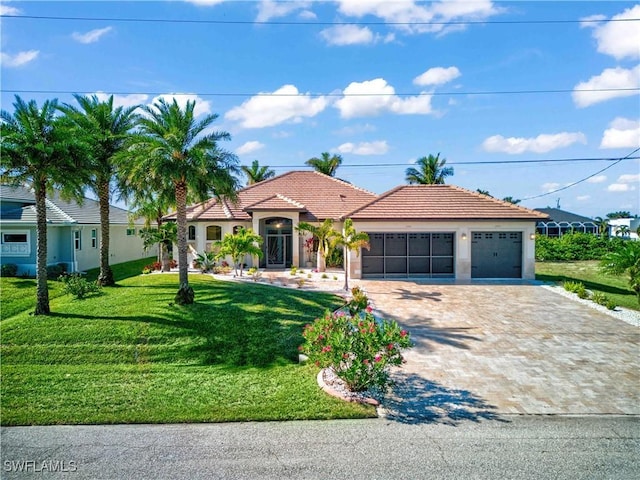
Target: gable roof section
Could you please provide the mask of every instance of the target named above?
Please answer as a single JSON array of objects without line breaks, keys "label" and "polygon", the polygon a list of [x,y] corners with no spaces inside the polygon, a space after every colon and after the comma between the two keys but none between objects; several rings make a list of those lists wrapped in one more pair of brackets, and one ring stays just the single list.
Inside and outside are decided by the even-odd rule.
[{"label": "gable roof section", "polygon": [[593,219],[579,215],[559,209],[555,208],[539,208],[534,209],[549,216],[547,221],[560,222],[566,222],[570,223],[577,222],[585,223],[587,222],[594,223]]},{"label": "gable roof section", "polygon": [[[251,220],[248,212],[254,210],[301,211],[309,221],[331,218],[337,220],[346,213],[376,198],[375,194],[338,179],[313,171],[291,171],[247,187],[238,191],[238,200],[236,204],[225,200],[221,202],[213,199],[188,207],[187,216],[189,221],[222,220]],[[224,213],[225,207],[230,212],[231,218]],[[166,217],[175,219],[175,213]]]},{"label": "gable roof section", "polygon": [[365,205],[356,209],[343,217],[358,220],[435,220],[444,221],[448,220],[495,219],[515,219],[540,220],[548,218],[545,214],[493,198],[452,185],[405,185],[394,188]]}]

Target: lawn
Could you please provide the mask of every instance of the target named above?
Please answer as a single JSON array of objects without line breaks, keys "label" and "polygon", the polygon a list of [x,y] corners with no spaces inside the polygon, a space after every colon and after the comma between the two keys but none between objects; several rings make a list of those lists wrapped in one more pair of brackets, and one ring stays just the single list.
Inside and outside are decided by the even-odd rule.
[{"label": "lawn", "polygon": [[[297,364],[297,347],[302,341],[301,328],[328,308],[336,308],[341,301],[335,296],[257,284],[224,282],[202,275],[191,275],[190,280],[196,293],[196,305],[179,306],[172,304],[178,283],[177,274],[153,274],[118,280],[118,287],[104,289],[102,294],[78,301],[65,294],[51,300],[53,316],[36,318],[25,311],[7,318],[0,324],[2,365],[1,379],[2,425],[251,421],[302,419],[355,418],[375,416],[375,410],[371,407],[343,402],[327,395],[318,388],[315,379],[316,367]],[[5,284],[28,290],[21,279],[3,279],[3,304],[6,295]]]},{"label": "lawn", "polygon": [[604,293],[613,300],[620,306],[631,309],[640,310],[637,298],[633,291],[629,287],[627,275],[617,276],[603,273],[598,269],[599,261],[576,261],[574,262],[536,262],[536,279],[548,282],[561,283],[565,281],[579,281],[583,283],[587,289]]}]

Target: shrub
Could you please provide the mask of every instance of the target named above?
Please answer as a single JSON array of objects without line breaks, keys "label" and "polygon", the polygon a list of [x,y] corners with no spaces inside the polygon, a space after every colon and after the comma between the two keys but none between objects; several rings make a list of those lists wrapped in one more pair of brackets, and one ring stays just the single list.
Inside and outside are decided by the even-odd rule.
[{"label": "shrub", "polygon": [[355,317],[341,311],[332,314],[328,312],[312,324],[305,326],[303,333],[305,342],[300,348],[316,365],[325,368],[332,368],[338,377],[342,379],[351,391],[363,391],[373,387],[386,388],[390,382],[388,371],[390,366],[399,365],[404,361],[400,351],[411,346],[410,335],[405,330],[401,330],[396,322],[376,319],[369,311],[359,312]]},{"label": "shrub", "polygon": [[366,309],[369,303],[368,297],[360,287],[355,287],[351,289],[352,297],[346,306],[352,316],[355,316],[358,312],[363,311]]},{"label": "shrub", "polygon": [[322,279],[327,279],[330,277],[325,273],[324,272],[321,276]]},{"label": "shrub", "polygon": [[194,267],[200,269],[202,273],[209,272],[213,270],[215,266],[215,252],[204,252],[201,254],[197,254],[196,258],[194,261]]},{"label": "shrub", "polygon": [[17,275],[18,267],[16,264],[2,264],[0,272],[0,276],[5,277],[14,277]]},{"label": "shrub", "polygon": [[251,267],[247,272],[248,274],[253,280],[255,283],[262,275],[262,274],[257,267]]},{"label": "shrub", "polygon": [[95,282],[90,282],[79,273],[71,273],[73,274],[60,276],[60,280],[65,284],[65,292],[72,295],[77,299],[81,299],[85,298],[89,294],[101,292],[101,287]]},{"label": "shrub", "polygon": [[615,301],[608,299],[610,300],[607,300],[604,306],[608,309],[611,310],[615,310],[615,308],[617,307],[617,303],[616,305]]},{"label": "shrub", "polygon": [[303,287],[305,283],[305,279],[303,278],[298,278],[297,280],[296,278],[296,283],[299,289]]},{"label": "shrub", "polygon": [[297,268],[296,266],[292,266],[290,270],[290,275],[293,276],[297,274]]},{"label": "shrub", "polygon": [[142,274],[148,274],[152,273],[153,269],[151,266],[145,266],[142,270]]},{"label": "shrub", "polygon": [[66,264],[60,262],[59,264],[47,266],[47,278],[50,280],[54,280],[59,279],[62,275],[66,274]]},{"label": "shrub", "polygon": [[608,253],[617,250],[623,240],[619,238],[614,238],[598,237],[592,234],[580,233],[570,233],[559,237],[547,237],[543,235],[536,236],[535,256],[537,261],[565,261],[588,260],[599,260]]},{"label": "shrub", "polygon": [[326,258],[326,266],[333,268],[339,268],[343,267],[343,248],[332,248]]},{"label": "shrub", "polygon": [[607,305],[606,304],[609,300],[607,296],[603,293],[597,291],[592,294],[591,299],[593,302],[603,306]]}]

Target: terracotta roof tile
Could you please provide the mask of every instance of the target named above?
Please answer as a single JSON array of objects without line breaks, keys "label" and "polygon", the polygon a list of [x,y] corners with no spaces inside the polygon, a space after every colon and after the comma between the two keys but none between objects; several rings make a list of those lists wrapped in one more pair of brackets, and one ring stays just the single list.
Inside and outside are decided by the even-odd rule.
[{"label": "terracotta roof tile", "polygon": [[344,218],[350,217],[355,220],[392,220],[396,219],[409,220],[420,220],[499,219],[528,219],[535,220],[548,218],[546,214],[519,206],[493,198],[452,185],[403,185],[395,188],[383,194],[379,197],[347,214]]},{"label": "terracotta roof tile", "polygon": [[258,210],[306,210],[306,207],[302,204],[280,194],[277,194],[251,205],[244,207],[244,210],[248,212]]}]

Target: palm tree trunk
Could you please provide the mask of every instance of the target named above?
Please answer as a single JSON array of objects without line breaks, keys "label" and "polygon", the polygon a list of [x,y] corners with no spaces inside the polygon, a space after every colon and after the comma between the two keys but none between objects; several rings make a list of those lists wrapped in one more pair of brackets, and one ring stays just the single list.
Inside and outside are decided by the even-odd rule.
[{"label": "palm tree trunk", "polygon": [[318,272],[324,272],[326,271],[326,267],[325,252],[324,252],[322,247],[319,246],[317,253],[317,268]]},{"label": "palm tree trunk", "polygon": [[37,315],[50,315],[50,310],[47,279],[47,231],[46,208],[46,184],[45,180],[41,180],[34,185],[35,189],[37,224],[37,263],[36,268],[37,286],[36,295],[37,299],[35,313]]},{"label": "palm tree trunk", "polygon": [[349,291],[349,286],[348,282],[349,276],[349,258],[350,250],[349,250],[345,247],[343,251],[343,261],[344,265],[345,277],[344,289],[345,291]]},{"label": "palm tree trunk", "polygon": [[103,286],[114,286],[115,282],[111,268],[109,264],[110,227],[109,214],[110,208],[109,199],[110,201],[109,181],[101,181],[98,187],[98,191],[101,229],[100,248],[100,272],[97,283]]},{"label": "palm tree trunk", "polygon": [[187,224],[186,214],[187,192],[187,185],[183,180],[175,184],[176,213],[177,229],[178,255],[179,279],[180,287],[175,299],[176,303],[182,305],[194,303],[194,294],[193,289],[188,285],[187,244]]}]

